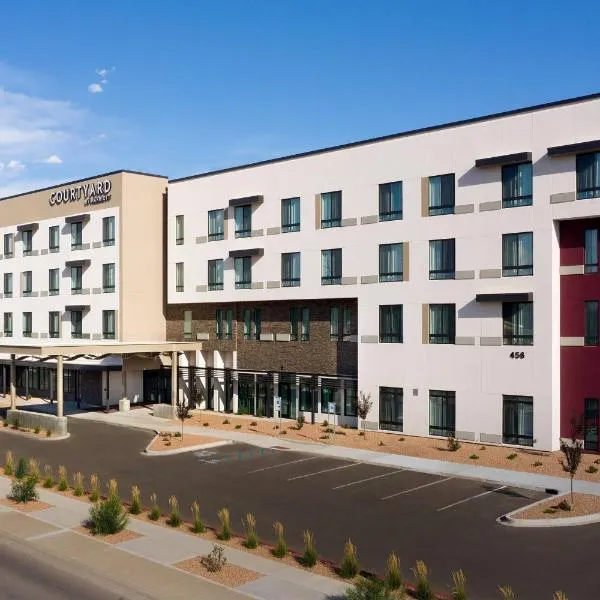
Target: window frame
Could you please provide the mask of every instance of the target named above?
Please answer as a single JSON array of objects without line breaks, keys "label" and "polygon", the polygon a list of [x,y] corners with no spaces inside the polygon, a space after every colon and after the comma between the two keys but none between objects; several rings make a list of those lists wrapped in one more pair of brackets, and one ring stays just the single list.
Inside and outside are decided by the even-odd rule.
[{"label": "window frame", "polygon": [[339,341],[340,321],[340,306],[330,306],[329,328],[330,332],[330,341]]},{"label": "window frame", "polygon": [[[112,340],[116,339],[116,311],[111,309],[107,310],[102,310],[102,335],[103,339],[108,339]],[[109,326],[112,324],[112,331]]]},{"label": "window frame", "polygon": [[[378,218],[379,222],[399,220],[403,220],[403,182],[401,181],[397,181],[379,184],[379,207]],[[393,208],[393,203],[394,196],[392,186],[397,186],[399,190],[398,196],[399,198],[399,209],[395,210]]]},{"label": "window frame", "polygon": [[14,288],[13,273],[9,272],[10,273],[4,273],[3,278],[3,295],[5,298],[9,298],[13,297],[14,292]]},{"label": "window frame", "polygon": [[[321,251],[321,285],[341,285],[343,274],[343,256],[341,248],[336,248],[332,249],[326,249]],[[329,256],[329,261],[331,266],[337,263],[339,264],[339,273],[326,276],[324,274],[324,259],[327,253]],[[339,256],[339,261],[334,260],[334,256]]]},{"label": "window frame", "polygon": [[[534,442],[534,410],[533,403],[534,399],[532,396],[512,395],[507,395],[503,394],[502,399],[502,443],[508,445],[533,446]],[[522,434],[518,433],[519,426],[518,421],[519,412],[518,409],[519,405],[522,405],[531,407],[531,434]],[[516,419],[512,426],[516,425],[517,432],[509,431],[507,420],[507,409],[514,404],[515,413],[511,416]]]},{"label": "window frame", "polygon": [[[60,311],[49,311],[48,332],[49,338],[53,339],[60,338]],[[54,320],[56,320],[56,325],[57,325],[56,329],[53,328]]]},{"label": "window frame", "polygon": [[[207,280],[208,282],[207,287],[208,291],[220,291],[224,289],[224,263],[223,259],[212,259],[207,261]],[[212,276],[220,274],[219,281]]]},{"label": "window frame", "polygon": [[[60,268],[53,268],[49,269],[48,290],[48,295],[51,296],[60,295]],[[56,275],[56,287],[52,287],[53,283],[53,275]]]},{"label": "window frame", "polygon": [[48,242],[49,252],[52,253],[59,252],[60,248],[60,229],[58,225],[53,225],[48,228]]},{"label": "window frame", "polygon": [[3,331],[4,337],[13,337],[13,311],[3,312]]},{"label": "window frame", "polygon": [[[246,204],[234,207],[235,238],[246,238],[252,236],[252,204]],[[245,227],[242,229],[238,229],[238,214],[242,214],[239,223]]]},{"label": "window frame", "polygon": [[[298,252],[291,252],[281,253],[281,283],[282,287],[299,287],[301,284],[301,252],[297,251]],[[284,277],[286,271],[293,272],[294,261],[297,257],[298,273],[298,277]],[[291,268],[286,269],[285,260],[291,260]]]},{"label": "window frame", "polygon": [[[438,216],[451,214],[455,214],[456,190],[456,182],[455,173],[446,173],[448,174],[437,175],[428,177],[428,216]],[[438,179],[440,180],[440,199],[441,201],[439,205],[432,205],[432,199],[433,195],[432,190],[432,185],[433,181]],[[446,191],[452,189],[451,199],[444,198],[444,191]],[[449,187],[448,182],[451,178],[452,184],[451,188]]]},{"label": "window frame", "polygon": [[600,167],[595,175],[593,185],[590,187],[581,188],[580,185],[583,169],[581,165],[582,161],[591,158],[592,165],[596,162],[600,162],[600,151],[593,152],[589,152],[576,155],[576,199],[578,200],[595,198],[600,197]]},{"label": "window frame", "polygon": [[79,220],[80,221],[74,221],[70,223],[71,246],[71,250],[77,250],[82,248],[83,244],[83,221]]},{"label": "window frame", "polygon": [[185,223],[183,214],[175,215],[175,245],[184,245],[184,239],[185,235],[184,231]]},{"label": "window frame", "polygon": [[[71,289],[71,294],[81,294],[83,289],[83,267],[80,265],[75,265],[70,267]],[[74,278],[74,273],[76,275]]]},{"label": "window frame", "polygon": [[[502,235],[502,277],[533,276],[534,272],[533,257],[534,257],[533,238],[533,232],[528,232],[508,233]],[[529,246],[531,250],[530,263],[520,264],[521,257],[518,249],[516,253],[516,265],[507,265],[507,248],[510,241],[515,238],[518,247],[522,238],[530,237],[530,242]]]},{"label": "window frame", "polygon": [[229,307],[227,308],[216,308],[216,339],[220,341],[231,341],[233,338],[233,309]]},{"label": "window frame", "polygon": [[[388,305],[379,305],[379,343],[403,343],[403,304],[390,304]],[[398,322],[399,326],[399,331],[394,331],[392,326],[390,330],[391,331],[385,331],[383,326],[386,321],[386,317],[390,327],[394,322]]]},{"label": "window frame", "polygon": [[115,216],[106,216],[108,217],[103,217],[102,224],[103,246],[114,246],[115,244],[116,233],[115,220]]},{"label": "window frame", "polygon": [[184,281],[185,275],[184,266],[184,262],[176,262],[175,265],[175,292],[178,293],[184,292],[184,288],[185,286]]},{"label": "window frame", "polygon": [[[455,238],[445,238],[441,239],[429,240],[429,280],[454,280],[456,275],[456,242]],[[437,247],[433,244],[439,244],[441,249],[440,263],[444,264],[447,262],[451,262],[451,268],[437,269],[432,269],[432,259],[435,252],[431,250]],[[446,260],[451,256],[451,261]]]},{"label": "window frame", "polygon": [[[384,386],[379,386],[379,429],[383,430],[403,432],[403,388]],[[383,418],[386,401],[389,401],[392,409],[386,412],[396,418],[389,419]]]},{"label": "window frame", "polygon": [[[531,206],[533,203],[533,167],[531,162],[527,162],[511,164],[502,166],[501,171],[502,197],[502,208],[511,208],[525,206]],[[531,194],[515,195],[508,195],[506,191],[511,187],[511,183],[520,178],[524,167],[528,167],[529,172],[528,177],[530,183],[529,187],[531,190]]]},{"label": "window frame", "polygon": [[[300,210],[301,206],[300,201],[300,197],[292,197],[290,198],[286,198],[281,200],[281,233],[285,233],[296,232],[300,231],[301,227],[301,217]],[[290,204],[290,207],[295,205],[297,203],[298,207],[297,211],[298,215],[298,221],[294,223],[286,223],[285,220],[288,210],[287,212],[285,208],[286,204]],[[295,211],[288,211],[291,212],[297,212]]]},{"label": "window frame", "polygon": [[[115,263],[104,263],[102,266],[102,289],[103,293],[114,293],[116,288],[116,272]],[[112,278],[112,285],[109,283]]]},{"label": "window frame", "polygon": [[[590,301],[584,301],[584,346],[598,346],[599,342],[599,300],[592,300]],[[594,325],[594,320],[595,322],[595,328]]]},{"label": "window frame", "polygon": [[32,273],[31,269],[26,271],[23,271],[21,275],[22,293],[23,296],[30,296],[33,292],[33,282]]},{"label": "window frame", "polygon": [[[240,256],[234,258],[234,267],[235,289],[251,289],[252,285],[252,256]],[[244,279],[238,280],[238,269],[237,265],[241,265],[241,275]]]},{"label": "window frame", "polygon": [[83,311],[79,310],[73,310],[75,311],[70,311],[70,315],[69,319],[71,326],[71,339],[83,339]]},{"label": "window frame", "polygon": [[[208,232],[207,237],[208,241],[217,241],[225,239],[225,209],[214,209],[207,212],[208,226],[207,230]],[[221,217],[215,220],[220,226],[220,231],[215,232],[211,232],[211,215],[218,215]]]},{"label": "window frame", "polygon": [[[341,189],[337,191],[327,192],[320,194],[320,229],[328,229],[342,226],[342,194]],[[336,214],[336,216],[327,218],[323,218],[323,215],[327,212],[330,214]],[[331,210],[325,212],[325,206],[329,201],[331,204]]]},{"label": "window frame", "polygon": [[[447,390],[433,390],[429,389],[429,436],[452,437],[456,436],[456,392]],[[444,423],[440,425],[433,425],[432,422],[432,399],[440,400],[440,407],[443,414],[442,420]]]},{"label": "window frame", "polygon": [[[518,346],[530,346],[534,344],[534,314],[533,302],[502,302],[503,334],[503,345]],[[526,305],[531,307],[531,314],[532,334],[522,334],[508,333],[512,330],[514,330],[515,322],[511,320],[515,316],[517,307],[521,305]],[[517,322],[518,327],[525,326]]]},{"label": "window frame", "polygon": [[[599,269],[598,248],[599,230],[598,228],[586,228],[584,231],[584,274],[597,273]],[[594,248],[589,246],[595,246],[595,259],[593,262],[589,262],[590,254],[593,254]],[[591,244],[592,240],[588,238],[593,238],[593,244]],[[589,241],[591,245],[587,245]]]},{"label": "window frame", "polygon": [[3,258],[14,258],[14,233],[5,233],[3,239]]},{"label": "window frame", "polygon": [[21,231],[21,241],[23,248],[22,247],[23,256],[31,256],[33,253],[33,237],[34,233],[33,229],[26,229]]},{"label": "window frame", "polygon": [[[433,303],[428,305],[429,328],[428,339],[428,344],[447,344],[451,345],[456,343],[456,305],[451,303]],[[440,332],[434,332],[432,314],[436,310],[440,310],[440,321],[442,325]],[[444,327],[445,323],[447,323],[447,327]]]},{"label": "window frame", "polygon": [[31,338],[33,333],[32,312],[30,311],[24,311],[22,314],[22,337],[27,338]]},{"label": "window frame", "polygon": [[[404,250],[402,242],[397,242],[393,243],[379,244],[379,283],[383,283],[403,281],[403,270]],[[397,248],[399,248],[400,259],[399,262],[400,271],[383,271],[384,262],[383,252],[388,249],[392,252]]]}]

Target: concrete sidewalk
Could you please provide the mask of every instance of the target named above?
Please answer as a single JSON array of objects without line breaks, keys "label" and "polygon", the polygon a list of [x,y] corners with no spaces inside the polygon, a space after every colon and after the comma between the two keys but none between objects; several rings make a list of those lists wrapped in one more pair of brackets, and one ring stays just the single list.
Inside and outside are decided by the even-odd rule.
[{"label": "concrete sidewalk", "polygon": [[[225,546],[225,555],[229,563],[260,573],[260,577],[254,581],[232,589],[178,569],[174,565],[184,560],[209,553],[214,545],[212,541],[131,517],[127,529],[138,533],[140,537],[113,545],[73,531],[88,517],[90,504],[41,488],[39,492],[40,500],[53,506],[37,511],[22,513],[6,506],[0,506],[0,534],[15,536],[56,557],[74,562],[100,576],[109,577],[113,581],[152,598],[168,598],[172,600],[188,600],[196,597],[208,600],[242,600],[245,596],[261,600],[329,600],[342,597],[348,585],[339,581],[285,565],[275,559],[271,560],[250,553]],[[5,497],[10,492],[11,478],[0,476],[0,497]]]},{"label": "concrete sidewalk", "polygon": [[[270,436],[231,430],[224,430],[195,426],[186,426],[186,431],[193,434],[210,436],[248,444],[262,448],[283,447],[290,450],[384,466],[399,468],[443,476],[460,477],[487,481],[501,485],[540,490],[553,489],[560,493],[570,491],[570,482],[568,478],[482,466],[372,451],[320,443],[292,441],[278,436]],[[180,425],[169,425],[168,421],[152,416],[149,409],[141,408],[128,412],[117,412],[108,414],[93,412],[77,414],[74,418],[90,420],[145,429],[167,431],[180,431]],[[600,483],[581,480],[575,480],[574,489],[579,492],[600,495]]]}]

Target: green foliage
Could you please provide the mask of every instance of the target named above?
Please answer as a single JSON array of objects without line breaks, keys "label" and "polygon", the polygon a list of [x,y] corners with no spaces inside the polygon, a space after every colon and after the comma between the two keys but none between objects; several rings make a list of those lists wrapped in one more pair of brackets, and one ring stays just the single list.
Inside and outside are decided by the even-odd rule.
[{"label": "green foliage", "polygon": [[34,429],[34,433],[37,434],[39,434],[41,429],[40,426],[36,426]]},{"label": "green foliage", "polygon": [[237,430],[241,429],[242,425],[240,424],[236,424],[235,427],[235,429],[239,429]]},{"label": "green foliage", "polygon": [[390,590],[403,590],[403,579],[400,566],[400,561],[397,555],[392,552],[388,557],[387,562],[387,566],[385,578],[385,587]]},{"label": "green foliage", "polygon": [[467,600],[467,595],[466,586],[467,580],[465,575],[462,570],[452,572],[452,600]]},{"label": "green foliage", "polygon": [[28,476],[34,479],[37,484],[39,481],[41,476],[40,471],[39,461],[35,458],[30,458],[28,462],[27,471]]},{"label": "green foliage", "polygon": [[567,512],[572,510],[571,506],[567,500],[561,500],[555,507],[556,509]]},{"label": "green foliage", "polygon": [[226,419],[223,420],[222,424],[227,425],[231,424],[230,423],[230,420],[226,418]]},{"label": "green foliage", "polygon": [[507,585],[503,586],[499,586],[499,591],[501,595],[503,600],[516,600],[516,596],[513,591],[511,587]]},{"label": "green foliage", "polygon": [[321,425],[325,428],[329,427],[329,425],[328,420],[324,420]]},{"label": "green foliage", "polygon": [[3,423],[3,427],[8,427],[9,425],[8,421],[6,420],[4,420]]},{"label": "green foliage", "polygon": [[255,427],[257,426],[257,422],[255,421],[251,421],[250,426]]},{"label": "green foliage", "polygon": [[166,522],[172,527],[179,527],[181,524],[181,518],[179,506],[177,498],[173,494],[169,499],[170,514]]},{"label": "green foliage", "polygon": [[259,544],[259,539],[257,534],[256,525],[256,519],[254,515],[250,513],[247,513],[246,517],[242,520],[245,532],[246,532],[246,538],[243,543],[246,548],[251,549],[255,549]]},{"label": "green foliage", "polygon": [[161,516],[161,512],[160,508],[158,504],[158,498],[156,493],[152,493],[150,497],[151,507],[148,517],[150,520],[155,521],[159,520],[160,516]]},{"label": "green foliage", "polygon": [[334,433],[334,429],[331,427],[326,427],[325,429],[324,427],[324,432],[327,433]]},{"label": "green foliage", "polygon": [[133,486],[131,489],[131,504],[129,510],[130,514],[137,515],[142,512],[141,501],[141,492],[139,486]]},{"label": "green foliage", "polygon": [[419,559],[412,570],[415,580],[415,598],[418,600],[435,600],[435,598],[429,579],[428,569],[424,562]]},{"label": "green foliage", "polygon": [[225,507],[218,511],[218,517],[220,521],[221,525],[220,531],[218,533],[217,537],[221,540],[226,541],[230,539],[232,534],[231,535],[230,516],[229,509]]},{"label": "green foliage", "polygon": [[585,472],[590,474],[594,474],[598,472],[598,468],[593,465],[589,465],[585,470]]},{"label": "green foliage", "polygon": [[517,458],[517,453],[512,453],[506,456],[508,457],[505,457],[509,460],[513,460]]},{"label": "green foliage", "polygon": [[45,471],[44,481],[43,483],[43,487],[49,489],[53,487],[54,486],[54,482],[52,466],[50,465],[45,465],[44,471]]},{"label": "green foliage", "polygon": [[18,479],[24,479],[28,473],[28,463],[25,458],[21,457],[18,462],[15,472],[15,477]]},{"label": "green foliage", "polygon": [[552,508],[547,508],[542,511],[542,512],[546,514],[554,514],[558,511],[556,509]]},{"label": "green foliage", "polygon": [[343,556],[341,564],[340,563],[339,573],[341,577],[347,579],[355,577],[359,573],[360,569],[356,546],[349,540],[345,543]]},{"label": "green foliage", "polygon": [[534,467],[539,467],[543,465],[544,464],[540,461],[535,461],[533,464]]},{"label": "green foliage", "polygon": [[82,496],[84,493],[84,478],[82,472],[76,472],[73,477],[73,492],[75,496]]},{"label": "green foliage", "polygon": [[378,445],[379,446],[381,447],[386,445],[385,444],[382,440],[379,440]]},{"label": "green foliage", "polygon": [[478,460],[479,458],[480,457],[476,454],[471,454],[469,457],[469,459],[474,460]]},{"label": "green foliage", "polygon": [[278,558],[282,558],[287,555],[288,549],[287,544],[284,537],[284,528],[281,522],[275,522],[273,526],[276,532],[277,536],[277,543],[272,552],[273,555]]},{"label": "green foliage", "polygon": [[571,503],[574,504],[573,485],[573,481],[581,462],[583,454],[583,443],[580,439],[572,439],[567,441],[562,439],[560,442],[560,449],[564,456],[560,463],[564,472],[568,473],[570,477],[571,493]]},{"label": "green foliage", "polygon": [[37,500],[38,496],[36,489],[36,480],[31,477],[25,477],[27,478],[13,480],[11,491],[8,497],[15,502],[20,503],[25,503]]},{"label": "green foliage", "polygon": [[296,423],[296,430],[298,430],[298,431],[302,429],[305,423],[305,418],[304,414],[300,414],[297,416]]},{"label": "green foliage", "polygon": [[68,487],[67,471],[65,466],[60,465],[58,469],[58,491],[67,491]]},{"label": "green foliage", "polygon": [[90,490],[89,499],[93,502],[97,502],[99,498],[99,479],[97,474],[92,474],[90,477]]},{"label": "green foliage", "polygon": [[353,587],[348,589],[343,597],[346,600],[394,600],[399,597],[397,593],[392,593],[381,580],[361,578],[356,581]]},{"label": "green foliage", "polygon": [[181,432],[174,432],[173,435],[173,437],[177,438],[181,438],[182,436]]},{"label": "green foliage", "polygon": [[48,429],[46,431],[46,437],[51,437],[52,435],[52,430]]},{"label": "green foliage", "polygon": [[553,600],[568,600],[567,594],[561,591],[558,591],[554,593]]},{"label": "green foliage", "polygon": [[7,476],[13,476],[14,474],[14,460],[13,455],[11,451],[7,451],[5,456],[4,473]]},{"label": "green foliage", "polygon": [[453,452],[454,452],[458,451],[461,447],[461,443],[455,437],[451,436],[447,438],[447,447],[448,451]]},{"label": "green foliage", "polygon": [[599,459],[597,459],[593,462],[595,463],[593,464],[600,465],[600,457]]},{"label": "green foliage", "polygon": [[402,436],[398,438],[399,443],[400,442],[404,442],[406,439],[406,438]]},{"label": "green foliage", "polygon": [[228,561],[224,555],[224,548],[215,544],[211,552],[207,555],[203,557],[201,562],[206,568],[210,572],[217,572],[221,570],[225,565]]},{"label": "green foliage", "polygon": [[318,560],[318,553],[316,548],[314,536],[312,532],[305,530],[303,534],[304,544],[304,549],[302,559],[302,561],[306,567],[307,566],[311,568],[315,566]]},{"label": "green foliage", "polygon": [[191,530],[193,533],[200,534],[205,532],[205,527],[200,515],[200,508],[198,502],[194,501],[191,506],[192,516],[192,523]]},{"label": "green foliage", "polygon": [[176,413],[177,417],[181,422],[181,437],[183,437],[184,423],[186,419],[190,418],[190,406],[186,401],[182,399],[182,400],[178,401],[176,407]]},{"label": "green foliage", "polygon": [[88,525],[93,534],[98,535],[107,535],[117,533],[124,529],[128,521],[127,515],[117,494],[110,494],[106,500],[100,501],[94,504],[90,509]]},{"label": "green foliage", "polygon": [[204,427],[208,427],[209,425],[209,423],[208,422],[204,422],[203,425]]},{"label": "green foliage", "polygon": [[17,430],[19,429],[20,425],[19,419],[18,418],[14,420],[12,425],[12,429]]}]

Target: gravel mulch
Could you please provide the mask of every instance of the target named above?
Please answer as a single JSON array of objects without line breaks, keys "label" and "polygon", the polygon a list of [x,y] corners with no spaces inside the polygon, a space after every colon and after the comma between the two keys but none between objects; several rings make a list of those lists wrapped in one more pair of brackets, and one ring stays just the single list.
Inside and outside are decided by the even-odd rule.
[{"label": "gravel mulch", "polygon": [[235,588],[256,580],[264,576],[263,574],[229,563],[226,564],[220,571],[212,572],[207,569],[202,562],[202,557],[198,556],[181,562],[174,565],[176,567],[186,571],[203,577],[227,586],[233,588]]},{"label": "gravel mulch", "polygon": [[186,434],[182,437],[176,437],[172,435],[168,435],[158,434],[147,449],[153,451],[170,451],[178,449],[207,444],[222,441],[218,438],[190,434]]},{"label": "gravel mulch", "polygon": [[[571,511],[560,510],[557,506],[561,501],[567,501],[571,506],[571,499],[570,494],[550,498],[543,502],[531,507],[526,508],[520,512],[512,515],[516,519],[556,519],[596,514],[600,513],[600,496],[588,494],[575,493]],[[544,512],[544,510],[550,510],[555,512]]]},{"label": "gravel mulch", "polygon": [[83,526],[73,527],[73,531],[111,544],[117,544],[143,537],[142,535],[131,530],[125,529],[115,534],[103,535],[94,535],[91,530]]},{"label": "gravel mulch", "polygon": [[18,503],[8,499],[9,498],[0,499],[0,504],[10,507],[21,512],[26,513],[34,512],[44,510],[52,507],[52,505],[41,501],[32,501],[24,503]]}]

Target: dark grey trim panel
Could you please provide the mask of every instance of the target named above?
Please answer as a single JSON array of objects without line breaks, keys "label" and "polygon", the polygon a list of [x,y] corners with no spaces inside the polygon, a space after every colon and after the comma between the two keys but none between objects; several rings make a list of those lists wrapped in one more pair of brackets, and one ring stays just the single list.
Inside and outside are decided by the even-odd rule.
[{"label": "dark grey trim panel", "polygon": [[17,231],[20,232],[28,230],[33,230],[34,232],[38,230],[39,228],[39,223],[35,222],[34,223],[30,223],[16,226]]},{"label": "dark grey trim panel", "polygon": [[65,218],[65,223],[69,224],[74,222],[78,222],[81,221],[85,223],[89,221],[90,219],[90,214],[88,213],[83,213],[85,214],[81,214],[69,216]]},{"label": "dark grey trim panel", "polygon": [[261,256],[264,252],[264,248],[250,248],[252,249],[238,250],[229,250],[229,257],[232,258],[248,256]]},{"label": "dark grey trim panel", "polygon": [[526,302],[533,301],[533,292],[522,292],[520,293],[502,293],[480,294],[476,294],[476,302]]},{"label": "dark grey trim panel", "polygon": [[252,196],[234,199],[229,200],[229,206],[232,207],[245,206],[243,205],[254,204],[260,202],[264,199],[262,195],[255,195]]},{"label": "dark grey trim panel", "polygon": [[68,267],[80,266],[85,267],[89,267],[91,263],[91,259],[83,259],[79,260],[70,260],[65,262],[65,266]]},{"label": "dark grey trim panel", "polygon": [[600,150],[600,140],[594,140],[590,141],[551,147],[546,148],[549,156],[557,156],[595,151]]},{"label": "dark grey trim panel", "polygon": [[520,153],[515,153],[479,159],[476,159],[475,163],[475,167],[480,168],[486,168],[506,165],[527,162],[531,162],[532,158],[532,152],[518,152]]},{"label": "dark grey trim panel", "polygon": [[80,304],[82,305],[65,305],[65,311],[83,311],[91,309],[90,308],[90,304],[86,305]]}]

